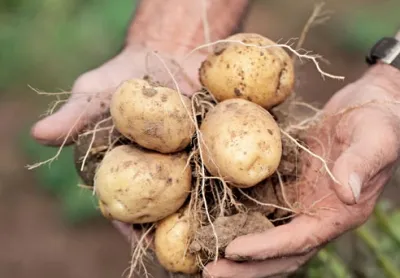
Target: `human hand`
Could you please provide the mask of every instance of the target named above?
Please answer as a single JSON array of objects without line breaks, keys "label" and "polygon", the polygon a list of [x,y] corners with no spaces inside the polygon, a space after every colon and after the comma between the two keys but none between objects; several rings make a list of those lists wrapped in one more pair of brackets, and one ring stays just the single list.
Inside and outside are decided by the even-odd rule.
[{"label": "human hand", "polygon": [[[243,236],[236,239],[226,248],[226,258],[215,263],[210,263],[204,272],[204,277],[233,278],[238,277],[245,278],[268,277],[292,273],[312,257],[325,244],[348,231],[362,225],[369,217],[385,184],[391,176],[399,156],[400,144],[400,109],[398,105],[400,100],[400,71],[387,65],[379,64],[370,69],[363,77],[338,92],[327,104],[324,109],[327,116],[320,128],[311,134],[308,146],[315,153],[324,156],[332,173],[339,183],[335,183],[326,171],[322,174],[323,166],[321,161],[307,155],[303,161],[309,160],[305,166],[301,183],[298,188],[299,203],[304,208],[304,212],[295,217],[290,223],[271,229],[263,233]],[[312,140],[313,135],[319,142]]]},{"label": "human hand", "polygon": [[[120,83],[130,78],[142,78],[146,75],[150,75],[151,78],[173,88],[175,88],[171,81],[170,75],[167,72],[159,57],[166,63],[168,68],[175,74],[177,67],[172,61],[179,63],[183,56],[175,57],[161,53],[156,56],[152,54],[152,50],[139,46],[130,45],[114,58],[99,67],[81,75],[75,82],[72,88],[70,97],[67,103],[63,106],[55,113],[43,119],[34,125],[31,132],[32,136],[38,141],[43,144],[53,146],[59,146],[63,144],[65,139],[67,144],[73,143],[73,140],[77,135],[88,123],[93,122],[105,112],[108,110],[110,100],[112,94]],[[203,58],[203,54],[195,53],[182,63],[183,70],[175,76],[181,92],[188,95],[195,91],[199,85],[197,82],[198,69]],[[113,224],[129,239],[133,235],[131,225],[129,225],[114,221]]]}]

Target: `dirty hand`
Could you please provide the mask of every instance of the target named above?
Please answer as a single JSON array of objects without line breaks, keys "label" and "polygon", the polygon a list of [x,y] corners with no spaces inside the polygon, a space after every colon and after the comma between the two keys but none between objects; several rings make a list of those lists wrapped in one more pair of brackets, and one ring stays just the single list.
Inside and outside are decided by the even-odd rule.
[{"label": "dirty hand", "polygon": [[[300,203],[304,211],[287,224],[269,230],[263,233],[243,236],[236,239],[226,248],[226,258],[215,263],[210,263],[204,272],[204,277],[245,278],[259,278],[291,273],[308,260],[325,244],[348,231],[359,226],[365,222],[371,213],[384,186],[391,176],[399,156],[400,142],[400,71],[387,65],[378,64],[372,67],[362,78],[338,92],[327,104],[324,110],[328,117],[320,129],[316,133],[310,134],[309,146],[313,152],[328,158],[330,171],[339,183],[335,183],[324,171],[321,161],[306,155],[304,160],[307,164],[299,190]],[[365,103],[361,108],[345,109]]]},{"label": "dirty hand", "polygon": [[[54,114],[41,120],[35,124],[31,131],[32,135],[36,140],[45,145],[58,146],[62,144],[69,132],[67,143],[72,143],[77,134],[83,129],[85,125],[96,120],[96,118],[108,110],[110,98],[115,89],[125,80],[132,78],[142,78],[147,74],[168,85],[172,86],[171,79],[159,58],[153,54],[151,50],[138,46],[134,46],[130,45],[114,58],[97,68],[81,75],[75,82],[72,88],[70,97],[67,103],[63,106]],[[179,83],[179,87],[182,93],[189,94],[193,92],[198,84],[196,83],[198,71],[201,61],[205,58],[200,54],[193,54],[182,64],[183,70],[175,77]],[[158,53],[159,57],[165,62],[170,70],[174,72],[176,68],[173,63],[168,61],[174,60],[176,63],[177,57],[171,57]],[[131,234],[130,226],[117,222],[114,223],[121,232],[129,238]]]}]

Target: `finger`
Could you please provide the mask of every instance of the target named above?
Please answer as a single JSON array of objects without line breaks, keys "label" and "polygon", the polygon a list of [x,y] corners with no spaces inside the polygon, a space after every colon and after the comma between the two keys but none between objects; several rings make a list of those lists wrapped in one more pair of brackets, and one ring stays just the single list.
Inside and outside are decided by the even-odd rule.
[{"label": "finger", "polygon": [[207,278],[256,278],[273,277],[279,275],[292,273],[309,260],[316,252],[316,250],[305,255],[278,259],[274,259],[258,262],[247,262],[239,263],[224,259],[220,260],[215,263],[209,263],[203,271],[203,276]]},{"label": "finger", "polygon": [[34,125],[31,131],[32,136],[41,143],[46,145],[57,146],[64,143],[69,144],[84,127],[88,123],[96,120],[101,115],[106,112],[109,105],[111,90],[100,91],[91,93],[92,89],[87,93],[83,93],[76,90],[66,104],[61,107],[57,112],[41,120]]},{"label": "finger", "polygon": [[343,202],[349,205],[355,204],[359,201],[363,185],[369,183],[367,182],[384,168],[394,163],[398,157],[399,141],[397,134],[391,127],[391,123],[387,123],[379,117],[370,121],[366,118],[358,124],[352,135],[352,140],[350,145],[339,157],[336,161],[333,168],[333,174],[341,184],[335,184],[334,189],[339,199]]},{"label": "finger", "polygon": [[290,223],[270,229],[262,233],[252,234],[239,237],[232,241],[227,247],[225,251],[225,257],[232,260],[261,260],[286,256],[303,255],[324,244],[335,237],[340,223],[332,221],[328,214],[333,212],[326,209],[323,213],[322,209],[318,217],[314,216],[301,215],[294,219]]},{"label": "finger", "polygon": [[124,238],[128,240],[128,242],[131,242],[134,230],[133,229],[132,225],[118,221],[111,221],[112,225],[122,234]]}]

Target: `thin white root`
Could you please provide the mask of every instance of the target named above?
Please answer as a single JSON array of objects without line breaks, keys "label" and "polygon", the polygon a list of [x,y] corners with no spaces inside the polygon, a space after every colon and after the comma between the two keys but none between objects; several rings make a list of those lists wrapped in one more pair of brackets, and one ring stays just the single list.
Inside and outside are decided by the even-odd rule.
[{"label": "thin white root", "polygon": [[27,165],[27,169],[30,170],[34,169],[48,163],[50,164],[55,160],[56,160],[61,153],[63,148],[67,142],[72,132],[83,116],[84,115],[86,114],[86,109],[84,109],[78,117],[74,123],[74,125],[70,128],[56,154],[52,157],[44,161],[31,165]]},{"label": "thin white root", "polygon": [[286,190],[285,192],[284,184],[282,178],[282,177],[279,171],[276,171],[278,178],[278,179],[280,186],[283,198],[286,204],[289,208],[293,210],[292,203],[291,205],[286,195]]},{"label": "thin white root", "polygon": [[[198,123],[195,118],[195,109],[192,101],[192,111],[189,111],[185,104],[177,81],[171,71],[168,67],[163,59],[155,52],[153,53],[160,61],[167,72],[171,78],[174,84],[175,88],[179,95],[182,103],[184,106],[186,111],[195,127],[196,131],[196,135],[199,140],[202,140],[202,138]],[[202,197],[204,204],[208,221],[212,228],[216,240],[216,244],[215,261],[219,260],[218,259],[218,237],[213,223],[212,222],[208,208],[207,202],[205,194],[205,185],[206,187],[205,181],[206,173],[203,161],[203,156],[202,149],[200,144],[198,144],[199,154],[201,162],[201,187]]]},{"label": "thin white root", "polygon": [[[222,43],[237,43],[241,45],[251,47],[255,47],[259,49],[265,49],[275,47],[281,47],[286,49],[297,56],[300,60],[303,59],[311,60],[312,61],[323,78],[328,77],[334,79],[342,80],[345,78],[342,76],[334,75],[326,72],[321,69],[318,59],[322,59],[322,56],[318,55],[311,55],[309,51],[303,50],[301,49],[297,51],[290,45],[286,44],[277,44],[271,45],[261,46],[254,44],[245,43],[239,40],[226,39],[222,40],[218,40],[207,44],[201,45],[195,48],[191,51],[184,57],[183,61],[186,61],[190,55],[201,49],[216,45]],[[300,51],[303,52],[305,53],[300,53]]]},{"label": "thin white root", "polygon": [[90,186],[83,184],[78,184],[78,187],[83,189],[92,190],[92,186]]},{"label": "thin white root", "polygon": [[51,96],[58,95],[58,96],[62,95],[62,96],[66,95],[70,95],[72,93],[70,92],[63,92],[65,91],[59,92],[54,92],[48,93],[50,92],[44,92],[32,87],[33,86],[28,85],[28,87],[39,95],[44,95]]},{"label": "thin white root", "polygon": [[[330,19],[330,12],[322,10],[325,5],[324,1],[319,3],[315,4],[313,11],[311,15],[307,21],[302,31],[299,39],[297,44],[295,48],[297,51],[302,48],[303,45],[308,34],[312,27],[323,23]],[[297,57],[295,53],[291,55],[294,62],[296,58]]]},{"label": "thin white root", "polygon": [[83,171],[86,163],[86,161],[90,153],[94,142],[96,137],[96,133],[98,130],[98,126],[103,123],[106,122],[111,119],[111,116],[100,121],[94,126],[92,138],[90,143],[87,149],[84,157],[82,163],[80,170],[81,171]]},{"label": "thin white root", "polygon": [[114,129],[115,126],[114,125],[107,127],[99,128],[95,130],[91,130],[86,132],[80,133],[79,137],[80,136],[83,136],[88,135],[101,131],[105,131]]},{"label": "thin white root", "polygon": [[[131,255],[131,265],[130,263],[128,278],[132,278],[134,274],[135,271],[140,270],[140,267],[142,267],[144,272],[145,277],[149,277],[149,274],[143,260],[147,253],[147,251],[151,243],[151,241],[146,241],[148,235],[152,232],[155,227],[155,224],[153,224],[142,234],[140,238],[136,244],[133,243],[136,239],[136,238],[133,234],[132,239],[132,245],[133,251]],[[135,233],[134,231],[131,233]]]},{"label": "thin white root", "polygon": [[319,160],[323,163],[323,166],[332,180],[336,183],[339,184],[341,184],[335,177],[328,167],[326,160],[325,160],[320,156],[314,153],[308,149],[298,142],[298,141],[285,131],[281,129],[282,134],[283,134],[300,148],[307,153],[315,158]]},{"label": "thin white root", "polygon": [[321,110],[315,107],[308,103],[296,101],[292,101],[291,104],[293,105],[302,106],[307,108],[311,110],[316,113],[320,113],[321,111]]},{"label": "thin white root", "polygon": [[293,209],[287,208],[277,205],[269,203],[264,203],[257,200],[246,193],[241,189],[239,187],[238,190],[244,196],[255,203],[262,206],[271,207],[278,209],[280,209],[288,212],[295,213],[295,211]]}]

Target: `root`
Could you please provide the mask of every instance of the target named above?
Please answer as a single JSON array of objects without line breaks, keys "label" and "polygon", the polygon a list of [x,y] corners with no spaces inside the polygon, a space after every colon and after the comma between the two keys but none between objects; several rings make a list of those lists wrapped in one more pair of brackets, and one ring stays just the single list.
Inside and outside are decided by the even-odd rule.
[{"label": "root", "polygon": [[332,117],[337,116],[342,116],[353,111],[354,110],[360,109],[370,105],[378,104],[395,105],[399,105],[400,103],[400,101],[391,100],[383,101],[373,100],[369,100],[371,101],[366,101],[366,102],[355,105],[349,106],[331,115]]},{"label": "root", "polygon": [[63,149],[63,148],[68,140],[74,129],[78,124],[81,119],[86,112],[86,108],[85,110],[83,110],[74,123],[74,124],[70,129],[66,135],[64,140],[63,141],[56,154],[52,157],[44,161],[36,163],[32,165],[27,165],[27,169],[30,170],[34,169],[48,163],[49,164],[50,164],[59,157]]},{"label": "root", "polygon": [[[129,271],[127,278],[133,278],[135,273],[140,277],[146,277],[146,278],[150,277],[144,260],[148,254],[148,250],[151,244],[151,241],[146,239],[149,235],[155,228],[155,224],[153,224],[147,228],[142,227],[143,232],[136,244],[135,245],[136,237],[135,231],[133,231],[132,240],[132,249],[131,260],[130,264]],[[140,273],[141,270],[144,273]]]},{"label": "root", "polygon": [[83,184],[78,184],[78,187],[83,189],[92,190],[92,186],[90,186]]},{"label": "root", "polygon": [[312,61],[324,80],[326,77],[334,79],[342,80],[345,78],[342,76],[334,75],[326,72],[321,69],[320,64],[318,60],[322,60],[322,56],[315,54],[311,54],[311,51],[308,51],[301,49],[298,50],[294,49],[292,45],[288,44],[288,42],[282,44],[278,44],[263,46],[261,46],[254,44],[245,43],[239,40],[227,39],[219,40],[207,44],[201,45],[195,48],[191,51],[184,57],[183,61],[185,61],[195,52],[208,47],[213,46],[224,43],[236,43],[244,46],[251,47],[255,47],[259,49],[265,49],[273,47],[280,47],[289,50],[292,54],[297,56],[300,60],[305,59]]},{"label": "root", "polygon": [[279,182],[279,183],[281,190],[283,198],[287,206],[292,210],[293,210],[292,203],[291,205],[286,195],[285,191],[285,187],[283,182],[282,177],[279,171],[276,172]]},{"label": "root", "polygon": [[336,183],[341,184],[335,177],[332,172],[331,172],[327,163],[326,160],[321,157],[305,147],[301,144],[294,138],[289,134],[285,131],[281,129],[282,134],[284,135],[294,143],[301,149],[313,157],[321,161],[322,162],[325,169],[332,180]]},{"label": "root", "polygon": [[[200,96],[205,96],[204,92],[192,95],[192,100],[191,111],[185,106],[186,111],[194,125],[196,138],[191,156],[197,165],[195,168],[195,175],[200,184],[196,187],[196,197],[201,198],[205,216],[209,225],[210,225],[216,241],[215,249],[215,256],[214,260],[217,261],[219,257],[218,242],[218,236],[213,223],[212,214],[209,207],[210,202],[207,198],[206,189],[206,181],[211,178],[208,177],[204,164],[203,150],[202,145],[208,150],[207,146],[203,140],[199,125],[199,121],[196,116],[200,116],[200,122],[205,115],[204,107],[212,108],[214,104],[208,101],[200,98]],[[217,196],[211,203],[219,204],[220,210],[219,215],[224,215],[224,210],[225,204],[220,202],[227,201],[226,195],[233,196],[227,191],[231,191],[221,177],[217,179],[222,181],[223,187],[222,199],[219,199],[219,194],[218,193],[213,196]],[[184,103],[178,83],[174,75],[168,67],[165,62],[157,53],[153,52],[154,55],[159,59],[172,81],[181,99],[182,105]],[[194,203],[195,207],[191,207],[191,211],[193,211],[197,214],[203,214],[201,210],[197,207],[198,203]],[[202,107],[199,115],[198,107]],[[202,216],[195,216],[198,220]]]},{"label": "root", "polygon": [[[319,3],[315,5],[312,13],[310,17],[304,26],[297,44],[295,48],[296,50],[300,50],[302,47],[308,34],[312,27],[324,23],[328,20],[330,19],[330,12],[322,10],[325,5],[324,1]],[[297,56],[294,52],[292,55],[292,60],[295,62]]]},{"label": "root", "polygon": [[110,120],[112,118],[110,117],[107,118],[102,120],[96,123],[96,124],[91,132],[93,133],[92,138],[88,148],[84,157],[82,163],[80,170],[83,171],[86,161],[87,158],[92,149],[92,147],[96,137],[96,133],[100,130],[98,130],[99,125]]},{"label": "root", "polygon": [[283,210],[291,213],[295,213],[295,211],[291,209],[284,207],[269,203],[264,203],[259,201],[245,193],[242,189],[238,189],[239,192],[244,196],[255,203],[259,205],[264,206],[271,207]]}]

